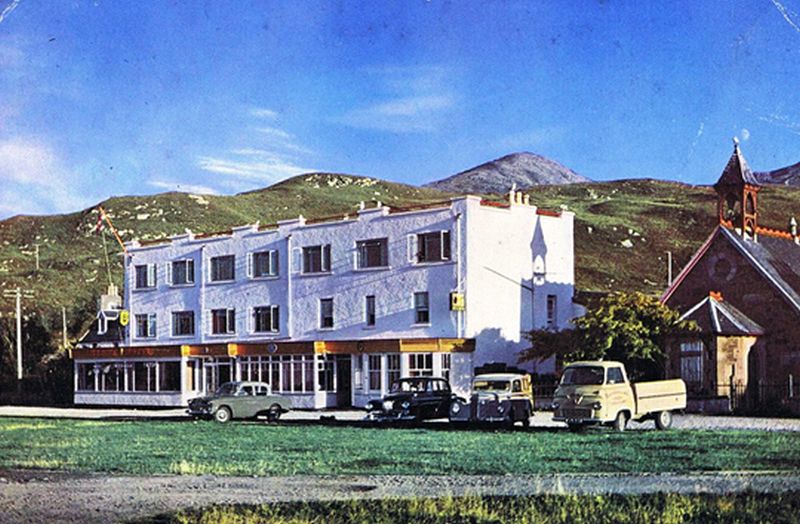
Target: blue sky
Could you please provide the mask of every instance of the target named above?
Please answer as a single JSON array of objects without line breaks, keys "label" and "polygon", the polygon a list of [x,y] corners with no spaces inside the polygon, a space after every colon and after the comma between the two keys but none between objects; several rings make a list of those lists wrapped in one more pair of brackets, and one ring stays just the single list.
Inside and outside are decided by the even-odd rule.
[{"label": "blue sky", "polygon": [[532,151],[554,159],[595,180],[646,177],[713,184],[731,153],[731,137],[738,136],[752,168],[761,171],[800,162],[800,0],[768,0],[701,2],[580,1],[546,2],[408,2],[82,1],[0,0],[0,216],[76,211],[113,195],[144,194],[173,190],[227,194],[264,187],[295,174],[317,170],[350,173],[415,184],[436,180],[513,151]]}]

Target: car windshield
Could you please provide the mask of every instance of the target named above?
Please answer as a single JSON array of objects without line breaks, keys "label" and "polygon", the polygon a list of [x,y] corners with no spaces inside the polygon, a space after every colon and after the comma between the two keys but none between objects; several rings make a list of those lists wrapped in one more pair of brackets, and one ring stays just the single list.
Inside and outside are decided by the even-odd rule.
[{"label": "car windshield", "polygon": [[394,382],[391,387],[391,392],[425,392],[428,381],[424,379],[401,379],[401,380]]},{"label": "car windshield", "polygon": [[561,385],[602,385],[604,381],[604,368],[599,366],[578,366],[566,369],[561,380]]},{"label": "car windshield", "polygon": [[216,391],[217,396],[231,395],[235,392],[236,387],[234,383],[223,383]]},{"label": "car windshield", "polygon": [[509,391],[509,382],[505,380],[479,380],[474,382],[473,387],[474,391]]}]

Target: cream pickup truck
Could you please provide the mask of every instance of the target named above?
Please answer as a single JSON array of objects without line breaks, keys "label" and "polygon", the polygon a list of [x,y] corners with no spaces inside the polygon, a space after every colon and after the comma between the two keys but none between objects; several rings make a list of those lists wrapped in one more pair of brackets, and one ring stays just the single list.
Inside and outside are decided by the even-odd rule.
[{"label": "cream pickup truck", "polygon": [[566,422],[571,431],[579,431],[589,425],[610,425],[618,431],[624,431],[629,420],[640,422],[653,419],[658,430],[668,429],[672,423],[672,411],[686,408],[686,386],[682,379],[654,381],[631,384],[628,380],[624,366],[621,362],[607,361],[584,361],[570,364],[564,370],[560,384],[555,393],[553,402],[554,414],[553,420]]}]

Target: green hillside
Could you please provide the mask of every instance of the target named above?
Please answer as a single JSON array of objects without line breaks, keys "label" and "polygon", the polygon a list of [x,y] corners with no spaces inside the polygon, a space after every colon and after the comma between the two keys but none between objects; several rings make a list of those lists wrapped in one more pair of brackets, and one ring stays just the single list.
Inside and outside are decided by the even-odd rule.
[{"label": "green hillside", "polygon": [[[676,273],[714,228],[715,197],[711,188],[648,180],[631,180],[615,182],[534,187],[528,192],[539,207],[555,209],[564,206],[575,213],[576,282],[580,290],[638,290],[657,294],[666,287],[666,251],[674,252]],[[210,232],[257,221],[266,224],[301,214],[310,219],[355,212],[360,201],[380,201],[395,207],[446,200],[452,195],[435,190],[346,175],[316,174],[299,176],[265,189],[232,196],[202,196],[174,193],[140,197],[114,197],[102,203],[125,240],[162,238],[190,229],[196,232]],[[79,334],[93,313],[95,300],[105,288],[107,280],[101,236],[93,232],[98,217],[94,209],[66,215],[33,217],[19,216],[0,222],[0,290],[21,287],[35,291],[35,298],[26,302],[26,307],[39,312],[54,332],[60,332],[60,306],[67,307],[71,335]],[[800,215],[800,189],[767,186],[761,193],[762,224],[785,229],[790,214]],[[112,280],[121,285],[122,273],[118,247],[110,234],[107,239],[112,258]],[[35,272],[34,245],[39,244],[41,269]],[[0,310],[6,318],[13,302],[5,298]]]}]

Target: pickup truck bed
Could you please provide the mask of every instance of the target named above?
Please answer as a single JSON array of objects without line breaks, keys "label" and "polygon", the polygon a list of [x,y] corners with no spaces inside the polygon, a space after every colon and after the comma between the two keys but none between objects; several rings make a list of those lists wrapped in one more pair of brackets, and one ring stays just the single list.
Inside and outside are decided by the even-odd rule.
[{"label": "pickup truck bed", "polygon": [[650,382],[632,383],[634,397],[636,405],[636,412],[633,416],[634,420],[640,418],[646,415],[663,411],[672,411],[686,408],[687,399],[685,383],[681,379],[665,380]]}]

